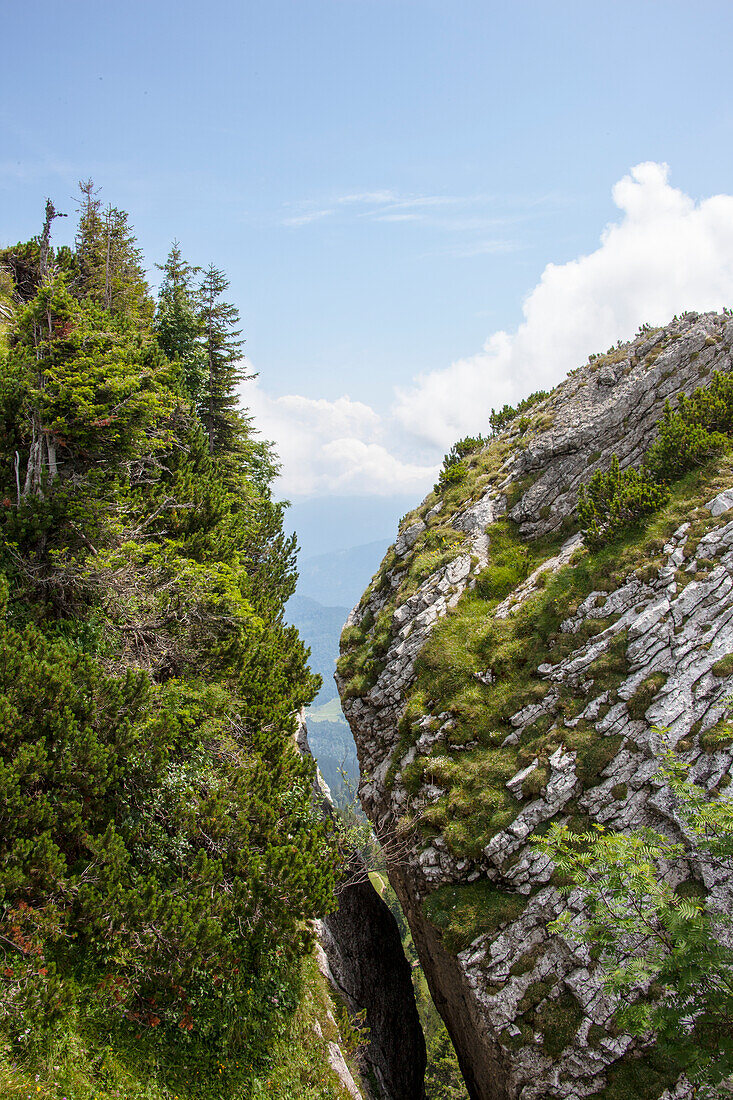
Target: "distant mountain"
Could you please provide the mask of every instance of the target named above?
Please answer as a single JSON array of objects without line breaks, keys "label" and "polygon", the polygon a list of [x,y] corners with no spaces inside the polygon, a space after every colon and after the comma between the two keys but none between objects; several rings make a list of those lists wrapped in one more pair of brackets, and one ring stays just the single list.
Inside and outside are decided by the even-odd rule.
[{"label": "distant mountain", "polygon": [[298,567],[300,576],[297,592],[299,597],[306,597],[328,606],[337,605],[351,609],[359,599],[371,578],[377,570],[390,543],[388,539],[380,539],[369,543],[307,558],[300,562]]},{"label": "distant mountain", "polygon": [[333,676],[338,655],[340,634],[351,608],[359,599],[379,565],[389,544],[386,538],[362,545],[309,557],[299,563],[299,579],[297,591],[286,606],[286,617],[298,630],[311,651],[310,667],[323,678],[323,685],[307,714],[309,744],[337,801],[345,796],[342,769],[355,791],[358,781],[358,766],[355,747],[350,729],[342,713]]},{"label": "distant mountain", "polygon": [[310,667],[323,678],[323,685],[307,714],[308,737],[311,749],[337,803],[348,796],[344,789],[344,771],[353,790],[357,787],[359,774],[355,747],[350,729],[343,715],[333,677],[339,646],[340,634],[348,614],[347,607],[325,606],[308,597],[296,595],[287,603],[286,614],[289,622],[298,628],[302,638],[311,650]]},{"label": "distant mountain", "polygon": [[339,722],[315,722],[308,715],[307,726],[309,744],[312,752],[337,804],[344,802],[353,802],[353,796],[358,787],[359,777],[359,770],[356,750],[350,730],[342,715]]},{"label": "distant mountain", "polygon": [[[301,499],[292,503],[286,514],[286,528],[297,532],[298,542],[301,548],[302,560],[371,542],[378,539],[389,541],[398,526],[399,519],[415,505],[414,494],[397,494],[393,496],[332,496]],[[339,601],[326,599],[326,603]]]},{"label": "distant mountain", "polygon": [[336,659],[338,655],[340,634],[350,609],[343,606],[325,606],[314,599],[296,594],[291,598],[286,607],[286,616],[289,622],[296,626],[303,639],[311,650],[310,665],[313,671],[318,673],[323,678],[323,686],[313,705],[316,707],[337,698],[337,692],[333,677]]}]

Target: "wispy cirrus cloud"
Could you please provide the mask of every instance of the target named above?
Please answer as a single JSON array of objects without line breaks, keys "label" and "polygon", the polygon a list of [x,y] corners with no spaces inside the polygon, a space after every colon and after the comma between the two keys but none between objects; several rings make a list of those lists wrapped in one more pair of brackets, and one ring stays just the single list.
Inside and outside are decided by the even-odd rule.
[{"label": "wispy cirrus cloud", "polygon": [[469,243],[463,246],[453,247],[447,250],[448,254],[455,258],[468,258],[489,255],[504,254],[516,251],[521,247],[516,241],[500,239],[487,239]]},{"label": "wispy cirrus cloud", "polygon": [[488,232],[533,216],[533,212],[548,201],[547,196],[529,196],[525,207],[517,203],[516,197],[506,200],[492,194],[447,195],[443,194],[405,194],[389,188],[350,192],[321,199],[310,199],[288,204],[288,214],[280,221],[285,227],[298,228],[329,218],[345,221],[355,219],[388,223],[412,223],[448,233]]},{"label": "wispy cirrus cloud", "polygon": [[397,194],[393,191],[389,190],[378,190],[376,191],[371,191],[352,193],[340,196],[335,200],[339,205],[359,204],[390,204],[396,202],[398,198]]},{"label": "wispy cirrus cloud", "polygon": [[282,224],[288,226],[297,227],[321,220],[328,217],[334,213],[333,209],[320,209],[316,210],[305,211],[301,214],[292,216],[284,219]]}]

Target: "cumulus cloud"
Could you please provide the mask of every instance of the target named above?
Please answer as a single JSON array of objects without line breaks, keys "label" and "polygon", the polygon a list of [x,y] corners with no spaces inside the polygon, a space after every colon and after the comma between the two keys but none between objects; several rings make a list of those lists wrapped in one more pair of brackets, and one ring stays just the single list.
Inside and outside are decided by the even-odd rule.
[{"label": "cumulus cloud", "polygon": [[345,396],[333,401],[291,395],[272,397],[256,384],[249,383],[244,397],[260,431],[265,437],[275,441],[282,466],[279,490],[286,496],[374,494],[390,496],[402,492],[422,492],[435,476],[437,467],[401,460],[384,442],[384,425],[378,414],[367,405]]},{"label": "cumulus cloud", "polygon": [[465,434],[485,430],[488,410],[519,398],[536,389],[552,387],[592,352],[602,351],[621,338],[630,338],[641,323],[661,324],[685,309],[719,309],[733,301],[733,196],[719,195],[698,203],[670,185],[668,165],[648,162],[635,166],[613,189],[613,199],[623,216],[605,228],[596,251],[562,265],[549,263],[523,305],[524,320],[514,334],[501,331],[489,336],[481,352],[416,379],[412,386],[398,390],[393,413],[397,423],[416,437],[443,449]]},{"label": "cumulus cloud", "polygon": [[[265,435],[275,440],[283,463],[282,491],[291,496],[318,494],[424,492],[434,479],[440,457],[458,437],[486,431],[489,411],[539,388],[550,388],[589,356],[633,335],[642,323],[662,324],[686,309],[719,309],[733,302],[733,195],[719,195],[697,202],[670,184],[668,165],[650,162],[637,165],[614,186],[612,194],[620,215],[603,230],[597,249],[563,265],[549,263],[523,304],[523,320],[515,332],[498,331],[489,336],[481,352],[419,377],[409,386],[396,389],[390,414],[382,418],[369,406],[345,396],[333,402],[291,395],[274,399],[255,386],[255,400],[245,397]],[[494,247],[497,242],[480,241],[477,248]],[[425,465],[425,456],[435,456],[435,465]],[[354,195],[347,200],[360,203],[366,196]]]}]

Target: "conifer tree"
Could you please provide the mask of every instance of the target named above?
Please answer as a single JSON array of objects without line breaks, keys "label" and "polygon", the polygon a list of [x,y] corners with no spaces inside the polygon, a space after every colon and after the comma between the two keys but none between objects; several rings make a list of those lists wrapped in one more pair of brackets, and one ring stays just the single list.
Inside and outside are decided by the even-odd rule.
[{"label": "conifer tree", "polygon": [[[295,584],[294,541],[283,533],[283,507],[270,496],[277,461],[237,406],[236,387],[242,378],[237,310],[222,300],[228,282],[213,265],[205,274],[203,302],[196,303],[192,270],[173,246],[154,332],[150,332],[141,263],[124,214],[121,237],[87,184],[75,256],[50,251],[50,231],[13,250],[7,342],[0,346],[0,1055],[33,1030],[39,1051],[64,1018],[88,1032],[103,1018],[105,1050],[135,1034],[163,1067],[200,1062],[209,1100],[252,1095],[253,1078],[268,1066],[272,1036],[282,1032],[298,997],[299,961],[308,949],[310,921],[331,905],[337,851],[312,800],[312,765],[298,755],[292,737],[297,712],[312,700],[320,683],[307,668],[307,650],[282,613]],[[199,355],[203,369],[195,402],[172,363],[195,364]],[[229,1088],[222,1066],[238,1080]]]},{"label": "conifer tree", "polygon": [[198,291],[193,278],[200,272],[200,268],[192,266],[183,259],[178,241],[174,241],[165,263],[156,267],[165,274],[159,292],[154,328],[158,343],[168,360],[180,362],[182,382],[187,395],[195,403],[198,399],[203,381],[204,355],[201,340],[203,328]]},{"label": "conifer tree", "polygon": [[103,210],[92,180],[79,183],[82,195],[79,225],[76,240],[76,252],[80,270],[80,297],[95,302],[124,324],[146,329],[151,320],[154,308],[145,277],[142,255],[126,212],[110,205]]},{"label": "conifer tree", "polygon": [[244,371],[241,366],[241,329],[237,328],[240,319],[237,307],[221,299],[230,285],[222,271],[211,264],[205,272],[201,287],[204,364],[204,376],[199,401],[199,415],[207,434],[209,454],[219,456],[241,453],[248,426],[248,420],[239,410],[236,388],[241,382],[255,376]]}]

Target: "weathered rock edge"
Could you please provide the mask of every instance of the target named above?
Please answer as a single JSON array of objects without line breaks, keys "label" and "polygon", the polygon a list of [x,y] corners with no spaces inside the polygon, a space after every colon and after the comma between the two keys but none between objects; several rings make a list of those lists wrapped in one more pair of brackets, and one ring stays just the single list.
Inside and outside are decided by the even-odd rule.
[{"label": "weathered rock edge", "polygon": [[[570,684],[587,691],[587,706],[578,718],[594,721],[599,737],[622,734],[624,747],[602,771],[597,786],[583,792],[576,778],[574,753],[558,750],[550,761],[550,777],[540,797],[519,803],[516,821],[494,837],[478,862],[456,861],[438,837],[428,848],[414,841],[390,869],[390,878],[405,911],[433,997],[453,1040],[470,1095],[477,1100],[578,1100],[605,1095],[608,1070],[636,1050],[631,1036],[617,1036],[607,1026],[614,1007],[595,979],[587,952],[547,933],[547,924],[568,906],[577,918],[583,911],[579,896],[563,897],[550,882],[552,866],[525,843],[538,825],[561,815],[573,797],[589,817],[619,830],[649,825],[687,841],[667,790],[654,778],[661,748],[653,724],[669,727],[671,744],[694,743],[687,755],[694,780],[712,791],[731,771],[731,751],[702,752],[698,737],[718,721],[733,683],[713,676],[712,664],[733,649],[733,522],[727,511],[732,497],[723,495],[708,505],[719,522],[691,553],[686,550],[687,526],[683,524],[665,547],[663,567],[648,582],[631,573],[612,593],[593,593],[561,629],[573,632],[584,618],[615,616],[614,624],[556,664],[537,671],[551,685]],[[491,555],[485,528],[506,512],[528,540],[558,530],[575,509],[578,486],[617,454],[623,467],[637,464],[652,441],[665,402],[704,384],[713,370],[732,370],[733,322],[726,314],[687,315],[577,370],[538,407],[548,425],[523,439],[511,424],[507,436],[512,448],[497,481],[453,515],[451,525],[464,536],[463,551],[392,612],[392,638],[376,683],[360,697],[350,697],[345,683],[336,677],[359,754],[362,803],[386,849],[400,848],[398,823],[411,801],[399,778],[415,749],[397,759],[400,720],[415,673],[415,661],[436,623],[460,598]],[[480,936],[467,950],[451,955],[424,915],[421,901],[437,885],[469,881],[484,876],[530,898],[521,916],[494,935]],[[551,984],[550,999],[569,992],[582,1008],[582,1021],[572,1041],[557,1058],[543,1053],[541,1035],[526,1043],[516,1023],[527,987],[541,981]],[[627,670],[613,706],[593,692],[589,667],[623,630],[628,630]],[[394,565],[386,580],[351,613],[347,626],[370,622],[392,604],[401,579]],[[429,518],[441,505],[421,507],[421,518],[402,530],[387,561],[407,561]],[[626,704],[640,684],[657,671],[668,677],[641,721],[633,719]],[[730,884],[708,873],[703,884],[718,905],[731,906]],[[510,719],[518,734],[554,703],[552,689],[531,714],[520,712]],[[530,578],[494,613],[507,615],[534,590]],[[430,721],[415,748],[428,749],[442,733]],[[535,948],[539,949],[537,965],[518,975],[510,971]],[[558,569],[578,545],[570,541],[544,568]],[[664,1098],[691,1096],[681,1081]],[[521,800],[522,774],[510,781]]]},{"label": "weathered rock edge", "polygon": [[[425,1042],[416,1006],[410,966],[404,952],[396,919],[370,881],[363,861],[355,856],[338,893],[338,908],[316,923],[318,963],[333,991],[355,1020],[363,1014],[364,1025],[368,1030],[368,1041],[360,1051],[361,1081],[357,1088],[338,1047],[330,1053],[330,1064],[355,1100],[425,1100],[424,1081],[426,1062]],[[318,771],[315,790],[326,814],[334,812],[330,790]],[[300,751],[310,756],[305,719],[301,716],[296,737]]]}]

